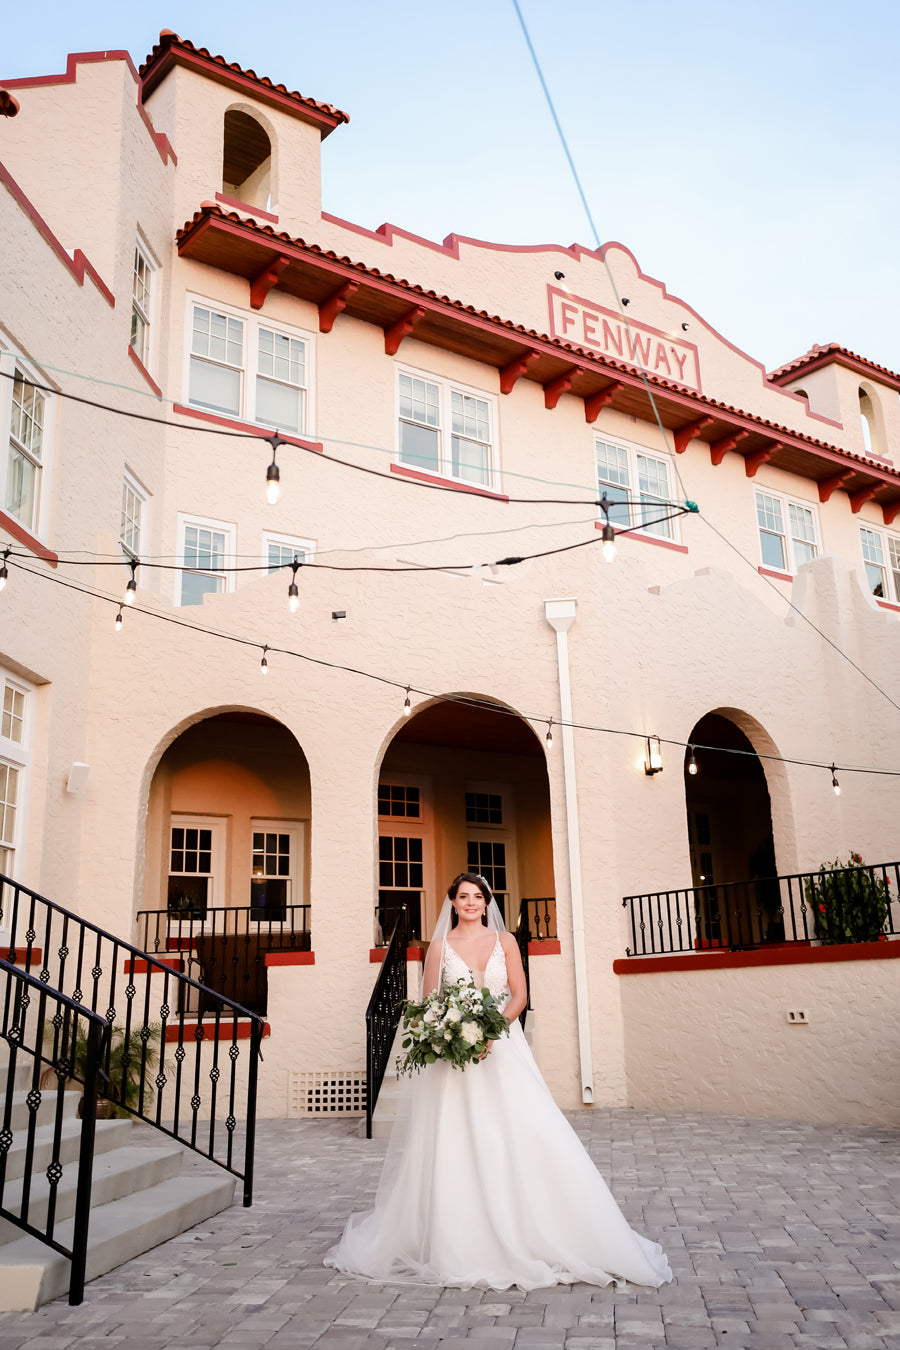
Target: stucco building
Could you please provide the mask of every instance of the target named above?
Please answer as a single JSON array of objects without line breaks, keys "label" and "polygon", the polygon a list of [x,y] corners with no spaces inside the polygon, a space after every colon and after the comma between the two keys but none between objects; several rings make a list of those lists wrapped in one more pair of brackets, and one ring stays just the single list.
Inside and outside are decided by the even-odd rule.
[{"label": "stucco building", "polygon": [[[509,247],[451,236],[439,245],[386,225],[374,231],[329,215],[320,198],[320,156],[346,115],[166,33],[139,71],[124,51],[72,55],[64,75],[6,80],[1,122],[0,541],[9,551],[0,619],[2,872],[149,949],[173,952],[207,982],[222,981],[268,1018],[260,1109],[273,1115],[316,1109],[323,1100],[356,1109],[366,1059],[362,1017],[392,920],[406,903],[416,939],[427,940],[448,879],[467,865],[489,877],[515,926],[522,898],[534,899],[531,975],[535,1053],[560,1103],[654,1106],[897,1123],[898,945],[818,948],[800,888],[726,892],[725,885],[798,874],[857,849],[870,864],[897,859],[900,631],[900,377],[832,343],[770,373],[642,270],[626,247]],[[602,559],[603,492],[618,540],[612,565]]]}]

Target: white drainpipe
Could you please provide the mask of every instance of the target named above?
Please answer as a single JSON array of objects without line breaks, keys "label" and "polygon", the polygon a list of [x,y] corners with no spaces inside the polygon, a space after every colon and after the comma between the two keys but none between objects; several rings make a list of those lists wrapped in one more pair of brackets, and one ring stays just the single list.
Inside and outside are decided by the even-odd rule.
[{"label": "white drainpipe", "polygon": [[573,946],[581,1087],[583,1104],[592,1104],[594,1099],[587,967],[585,945],[584,915],[574,742],[567,634],[576,619],[576,599],[556,599],[545,601],[545,618],[556,633],[561,721],[560,734],[562,745],[573,934]]}]

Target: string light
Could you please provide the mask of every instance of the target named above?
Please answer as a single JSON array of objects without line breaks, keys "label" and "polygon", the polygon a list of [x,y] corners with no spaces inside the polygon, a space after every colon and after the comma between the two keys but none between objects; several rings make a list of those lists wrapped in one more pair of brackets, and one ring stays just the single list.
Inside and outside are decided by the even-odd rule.
[{"label": "string light", "polygon": [[266,482],[266,496],[268,503],[273,505],[278,502],[281,490],[280,485],[280,471],[276,459],[278,448],[286,443],[277,432],[266,438],[272,446],[273,452],[272,463],[267,467]]},{"label": "string light", "polygon": [[138,564],[136,560],[131,560],[130,564],[131,568],[131,577],[128,582],[124,598],[124,604],[128,606],[132,606],[134,601],[137,589],[136,576],[136,572]]},{"label": "string light", "polygon": [[296,613],[299,606],[299,591],[296,580],[297,572],[301,564],[295,556],[292,566],[292,579],[288,589],[289,606],[291,614]]},{"label": "string light", "polygon": [[548,728],[545,739],[546,747],[548,751],[552,748],[553,742],[553,736],[552,731],[553,719],[551,718],[548,722]]},{"label": "string light", "polygon": [[605,521],[602,532],[602,551],[604,559],[607,563],[611,563],[615,558],[616,532],[609,520],[610,503],[604,491],[598,504],[604,515]]},{"label": "string light", "polygon": [[10,547],[7,547],[4,554],[2,565],[0,565],[0,591],[4,590],[6,586],[8,578],[8,568],[7,564],[11,551]]},{"label": "string light", "polygon": [[699,767],[695,755],[693,745],[688,745],[689,757],[687,767],[688,774],[695,775],[699,772]]},{"label": "string light", "polygon": [[264,645],[262,652],[262,656],[260,664],[260,669],[262,676],[268,676],[268,665],[267,656],[268,646]]},{"label": "string light", "polygon": [[411,686],[406,686],[406,695],[402,713],[404,717],[409,717],[411,713],[411,705],[410,692]]},{"label": "string light", "polygon": [[841,790],[839,783],[836,776],[836,768],[834,762],[831,766],[832,780],[832,788],[836,796],[840,796]]},{"label": "string light", "polygon": [[123,605],[119,603],[117,614],[115,620],[115,630],[117,633],[121,631],[123,624]]}]

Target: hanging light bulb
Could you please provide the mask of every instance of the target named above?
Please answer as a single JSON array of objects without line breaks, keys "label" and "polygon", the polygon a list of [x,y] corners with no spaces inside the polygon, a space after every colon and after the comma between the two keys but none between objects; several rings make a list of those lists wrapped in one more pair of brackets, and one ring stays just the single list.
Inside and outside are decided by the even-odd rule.
[{"label": "hanging light bulb", "polygon": [[841,789],[836,776],[836,767],[834,762],[831,767],[832,779],[832,783],[831,785],[835,795],[840,797]]},{"label": "hanging light bulb", "polygon": [[2,565],[0,565],[0,591],[4,590],[6,586],[8,578],[8,572],[7,561],[10,555],[11,549],[7,547],[4,554]]},{"label": "hanging light bulb", "polygon": [[615,548],[616,532],[609,519],[610,504],[605,491],[597,504],[604,516],[605,521],[602,532],[602,551],[604,559],[607,563],[611,563],[615,556]]},{"label": "hanging light bulb", "polygon": [[545,739],[547,751],[551,749],[553,744],[553,736],[552,731],[553,719],[551,718],[548,723],[548,728]]},{"label": "hanging light bulb", "polygon": [[123,607],[120,603],[115,620],[115,630],[117,633],[121,631],[123,624]]},{"label": "hanging light bulb", "polygon": [[292,566],[292,580],[289,586],[288,592],[290,613],[296,613],[299,606],[299,591],[296,580],[298,568],[302,565],[295,557]]},{"label": "hanging light bulb", "polygon": [[410,687],[407,685],[405,700],[402,711],[403,717],[409,717],[411,713]]},{"label": "hanging light bulb", "polygon": [[689,752],[689,758],[687,766],[688,773],[692,775],[697,775],[699,768],[695,755],[693,745],[688,746]]},{"label": "hanging light bulb", "polygon": [[267,654],[268,648],[266,644],[263,648],[262,656],[260,664],[260,671],[263,676],[268,676],[268,667]]},{"label": "hanging light bulb", "polygon": [[136,572],[138,564],[136,560],[131,560],[130,564],[132,574],[127,584],[124,599],[124,604],[128,606],[132,606],[135,598],[137,589],[136,576]]},{"label": "hanging light bulb", "polygon": [[280,470],[276,461],[277,449],[286,443],[277,432],[266,438],[272,446],[273,452],[273,459],[267,469],[266,480],[266,496],[268,503],[273,505],[278,502],[281,490],[280,485]]}]

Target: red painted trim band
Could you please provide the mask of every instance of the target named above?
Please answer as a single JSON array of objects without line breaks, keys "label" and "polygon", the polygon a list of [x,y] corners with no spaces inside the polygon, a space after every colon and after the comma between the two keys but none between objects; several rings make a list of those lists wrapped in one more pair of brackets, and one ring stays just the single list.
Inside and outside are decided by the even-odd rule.
[{"label": "red painted trim band", "polygon": [[48,562],[54,569],[58,564],[58,555],[45,547],[13,517],[0,510],[0,529],[11,535],[18,542],[27,548],[42,560]]},{"label": "red painted trim band", "polygon": [[[186,405],[173,404],[173,412],[224,427],[228,429],[246,432],[263,439],[275,433],[275,429],[270,430],[261,425],[248,424],[241,421],[212,413]],[[321,444],[301,439],[278,430],[279,438],[286,443],[314,452],[323,453],[325,447]]]},{"label": "red painted trim band", "polygon": [[537,939],[535,940],[529,940],[528,947],[529,958],[535,956],[549,955],[553,954],[557,955],[561,954],[561,942],[557,939]]},{"label": "red painted trim band", "polygon": [[389,472],[418,481],[435,484],[446,487],[472,495],[477,495],[504,502],[510,501],[507,495],[469,485],[454,479],[413,469],[405,465],[391,463]]},{"label": "red painted trim band", "polygon": [[[681,553],[686,554],[690,551],[687,546],[655,536],[635,531],[626,533],[616,532],[623,534],[623,541],[632,540],[664,548]],[[595,529],[601,530],[604,526],[605,521],[595,521]]]},{"label": "red painted trim band", "polygon": [[[424,961],[425,955],[425,951],[424,947],[418,946],[407,946],[407,962],[420,962]],[[375,963],[379,964],[383,963],[386,955],[387,948],[380,948],[370,949],[369,956],[370,963]]]},{"label": "red painted trim band", "polygon": [[155,382],[131,345],[128,346],[128,355],[154,393],[160,398],[162,398],[162,390]]},{"label": "red painted trim band", "polygon": [[889,610],[889,611],[900,612],[900,605],[895,604],[877,597],[875,597],[877,605],[882,608]]},{"label": "red painted trim band", "polygon": [[123,974],[129,975],[136,974],[165,974],[159,967],[163,966],[174,971],[182,971],[184,964],[183,958],[177,957],[165,957],[161,956],[150,960],[135,957],[133,964],[131,958],[124,959],[123,968]]},{"label": "red painted trim band", "polygon": [[30,966],[40,964],[42,960],[42,949],[34,947],[27,955],[26,961],[26,949],[17,947],[12,949],[15,955],[10,956],[10,949],[0,950],[0,957],[9,963],[15,965],[22,964]]},{"label": "red painted trim band", "polygon": [[89,276],[99,292],[111,307],[115,307],[115,297],[102,280],[82,251],[76,248],[71,257],[57,237],[12,176],[2,163],[0,163],[0,182],[6,186],[13,197],[32,221],[38,232],[74,278],[79,286],[83,286],[85,276]]},{"label": "red painted trim band", "polygon": [[853,944],[840,944],[816,947],[787,943],[768,950],[764,948],[740,952],[699,952],[695,954],[677,954],[669,956],[627,958],[614,960],[613,969],[617,975],[646,974],[790,965],[797,964],[818,964],[849,961],[900,958],[900,941],[878,941]]},{"label": "red painted trim band", "polygon": [[759,565],[757,569],[759,574],[779,580],[793,583],[794,578],[792,574]]},{"label": "red painted trim band", "polygon": [[279,216],[216,191],[214,200],[231,208],[275,224],[279,223]]},{"label": "red painted trim band", "polygon": [[270,951],[265,954],[265,967],[288,966],[307,966],[315,964],[315,953],[311,951],[285,952]]},{"label": "red painted trim band", "polygon": [[[235,1022],[224,1017],[218,1027],[219,1033],[216,1038],[216,1023],[213,1017],[201,1024],[202,1033],[199,1042],[216,1040],[221,1044],[229,1044],[236,1040],[247,1040],[251,1038],[252,1023],[247,1019],[242,1019]],[[199,1043],[195,1037],[196,1023],[185,1021],[183,1032],[183,1045],[188,1046]],[[169,1023],[165,1029],[165,1043],[178,1042],[181,1036],[181,1029],[178,1024]],[[263,1038],[271,1036],[271,1028],[269,1023],[265,1021],[263,1029]]]}]

